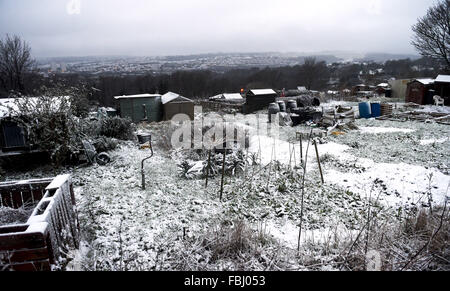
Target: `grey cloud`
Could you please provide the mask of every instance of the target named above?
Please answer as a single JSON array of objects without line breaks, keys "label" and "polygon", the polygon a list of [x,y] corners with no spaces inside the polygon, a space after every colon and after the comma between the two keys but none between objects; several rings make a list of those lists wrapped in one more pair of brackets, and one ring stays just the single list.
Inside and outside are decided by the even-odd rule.
[{"label": "grey cloud", "polygon": [[67,3],[74,0],[0,0],[0,35],[7,33],[20,35],[30,43],[36,56],[88,55],[109,54],[136,55],[158,55],[215,52],[285,51],[319,51],[332,50],[377,51],[397,53],[415,53],[410,43],[412,25],[423,15],[434,0],[371,0],[367,1],[353,0],[317,0],[313,1],[297,0],[163,0],[81,0],[81,9],[79,14],[68,14]]}]

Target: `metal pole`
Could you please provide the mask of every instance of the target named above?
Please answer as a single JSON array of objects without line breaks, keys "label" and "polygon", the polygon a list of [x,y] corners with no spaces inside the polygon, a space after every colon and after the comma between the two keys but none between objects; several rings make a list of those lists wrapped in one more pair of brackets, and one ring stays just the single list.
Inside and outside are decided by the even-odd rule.
[{"label": "metal pole", "polygon": [[225,169],[226,150],[227,149],[224,149],[223,160],[222,174],[221,185],[220,197],[220,201],[222,200],[223,192],[224,181]]},{"label": "metal pole", "polygon": [[142,184],[142,189],[145,190],[145,179],[144,166],[144,162],[152,157],[153,157],[153,149],[151,139],[150,137],[149,145],[150,143],[151,156],[150,156],[146,158],[141,161],[141,168]]},{"label": "metal pole", "polygon": [[316,153],[317,160],[320,173],[322,184],[324,184],[323,172],[322,171],[319,155],[318,151],[317,142],[318,141],[314,140],[314,144]]},{"label": "metal pole", "polygon": [[211,150],[209,150],[208,160],[206,172],[206,177],[205,188],[207,188],[208,184],[209,171],[211,156]]},{"label": "metal pole", "polygon": [[303,148],[302,146],[303,134],[300,133],[300,151],[301,163],[303,160]]}]

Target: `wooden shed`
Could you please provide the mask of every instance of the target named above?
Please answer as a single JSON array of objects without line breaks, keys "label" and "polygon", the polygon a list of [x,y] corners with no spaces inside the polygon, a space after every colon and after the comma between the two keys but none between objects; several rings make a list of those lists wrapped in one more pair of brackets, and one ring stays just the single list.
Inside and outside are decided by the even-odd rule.
[{"label": "wooden shed", "polygon": [[259,110],[267,109],[270,103],[272,103],[276,102],[276,97],[277,99],[278,95],[274,90],[270,89],[259,89],[255,90],[249,90],[246,95],[246,103],[244,107],[244,112],[247,114],[252,113]]},{"label": "wooden shed", "polygon": [[450,105],[450,75],[439,75],[435,80],[434,84],[435,94],[438,95],[444,99],[445,103],[445,105]]},{"label": "wooden shed", "polygon": [[432,104],[433,100],[432,98],[434,94],[434,90],[432,90],[433,82],[434,84],[434,79],[430,78],[426,78],[422,79],[416,79],[408,83],[406,92],[405,101],[414,103],[422,105],[428,104]]},{"label": "wooden shed", "polygon": [[176,93],[169,92],[162,96],[161,100],[162,100],[164,116],[164,120],[171,120],[175,115],[180,114],[184,114],[188,116],[192,120],[194,120],[194,102],[191,100]]},{"label": "wooden shed", "polygon": [[123,118],[129,118],[136,123],[145,121],[148,122],[158,122],[162,120],[162,110],[161,95],[157,94],[142,94],[138,95],[126,95],[113,97],[119,102],[120,112],[120,116]]}]

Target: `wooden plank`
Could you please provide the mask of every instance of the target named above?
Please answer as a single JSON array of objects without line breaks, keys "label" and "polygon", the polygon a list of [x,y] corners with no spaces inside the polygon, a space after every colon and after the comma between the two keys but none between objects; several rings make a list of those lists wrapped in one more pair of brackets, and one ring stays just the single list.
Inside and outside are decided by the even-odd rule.
[{"label": "wooden plank", "polygon": [[31,190],[27,190],[29,191],[23,191],[22,193],[22,197],[23,201],[25,204],[32,203],[32,194]]},{"label": "wooden plank", "polygon": [[44,189],[40,188],[42,189],[35,189],[32,191],[33,201],[33,202],[37,202],[41,200],[43,198],[44,194],[45,194]]},{"label": "wooden plank", "polygon": [[43,271],[51,271],[51,267],[49,261],[50,260],[43,260],[41,261],[29,262],[18,264],[13,264],[8,268],[14,271],[26,272]]},{"label": "wooden plank", "polygon": [[25,224],[20,225],[6,226],[0,227],[0,234],[2,234],[13,233],[26,231],[29,226],[30,225]]},{"label": "wooden plank", "polygon": [[23,206],[21,192],[20,190],[15,190],[11,192],[11,197],[13,205],[13,208],[16,209],[21,208],[19,207]]},{"label": "wooden plank", "polygon": [[17,263],[30,262],[44,260],[48,260],[49,258],[48,248],[38,248],[38,249],[18,250],[14,251],[0,252],[0,256],[5,255],[7,259],[8,258],[9,258],[9,262],[13,264]]},{"label": "wooden plank", "polygon": [[27,249],[31,249],[45,247],[46,245],[43,233],[15,233],[17,234],[12,234],[0,235],[0,250],[12,250]]}]

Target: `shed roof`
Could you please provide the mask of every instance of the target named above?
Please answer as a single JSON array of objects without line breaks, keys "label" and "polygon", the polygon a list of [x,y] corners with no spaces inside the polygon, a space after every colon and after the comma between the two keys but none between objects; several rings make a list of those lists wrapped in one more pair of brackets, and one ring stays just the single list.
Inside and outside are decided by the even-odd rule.
[{"label": "shed roof", "polygon": [[114,99],[125,99],[142,98],[152,98],[161,97],[161,95],[159,94],[139,94],[135,95],[129,95],[115,96]]},{"label": "shed roof", "polygon": [[387,83],[381,83],[376,86],[378,87],[387,87],[390,85]]},{"label": "shed roof", "polygon": [[162,96],[162,104],[164,105],[178,99],[182,99],[183,101],[187,101],[191,102],[193,101],[176,93],[170,92],[168,92]]},{"label": "shed roof", "polygon": [[435,80],[435,82],[437,82],[450,83],[450,75],[439,75]]},{"label": "shed roof", "polygon": [[277,93],[272,89],[253,89],[255,90],[250,90],[250,92],[251,92],[255,95],[269,95],[273,94],[277,95]]},{"label": "shed roof", "polygon": [[243,99],[242,95],[239,93],[224,93],[223,96],[224,99],[229,100],[239,100]]},{"label": "shed roof", "polygon": [[431,78],[423,78],[419,79],[413,80],[419,82],[425,85],[427,85],[431,84],[435,82],[435,80]]}]

